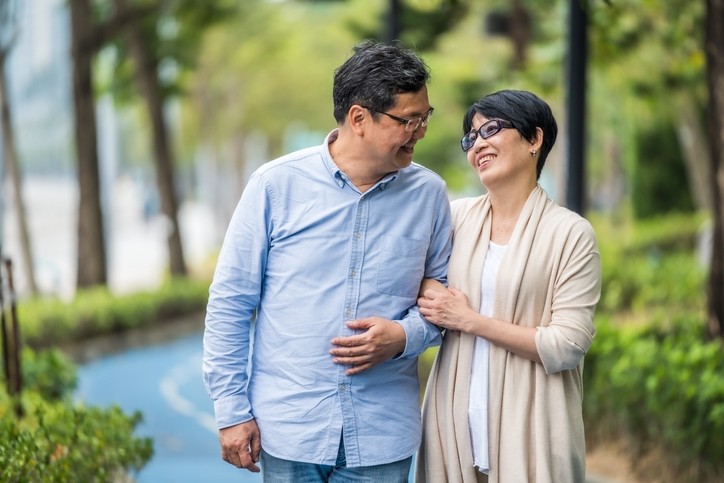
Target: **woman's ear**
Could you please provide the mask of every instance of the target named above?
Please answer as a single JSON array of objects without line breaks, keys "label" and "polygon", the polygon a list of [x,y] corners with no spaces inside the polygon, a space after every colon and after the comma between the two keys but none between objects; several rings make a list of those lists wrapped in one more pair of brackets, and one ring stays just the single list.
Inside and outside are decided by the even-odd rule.
[{"label": "woman's ear", "polygon": [[531,149],[530,147],[531,152],[535,152],[535,153],[539,152],[542,145],[543,139],[543,132],[540,127],[536,127],[535,135],[534,135],[533,139],[529,141],[531,144]]}]

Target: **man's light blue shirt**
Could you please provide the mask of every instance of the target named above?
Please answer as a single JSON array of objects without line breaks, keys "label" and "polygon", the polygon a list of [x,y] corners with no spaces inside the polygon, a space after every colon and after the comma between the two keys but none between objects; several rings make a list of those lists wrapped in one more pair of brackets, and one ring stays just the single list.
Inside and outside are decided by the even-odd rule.
[{"label": "man's light blue shirt", "polygon": [[[204,338],[204,382],[214,403],[217,425],[221,429],[255,418],[261,433],[263,449],[273,456],[289,460],[334,465],[343,434],[347,466],[371,466],[397,461],[413,455],[420,442],[420,415],[417,358],[426,348],[441,343],[440,331],[421,317],[415,303],[422,278],[432,278],[445,282],[451,243],[451,217],[445,184],[438,174],[415,164],[386,176],[362,194],[337,167],[329,153],[328,143],[337,138],[334,130],[322,145],[292,153],[262,166],[250,178],[228,228],[211,285]],[[407,334],[405,352],[358,375],[345,375],[347,367],[332,363],[331,338],[355,334],[346,325],[346,321],[375,316],[397,321]]]}]

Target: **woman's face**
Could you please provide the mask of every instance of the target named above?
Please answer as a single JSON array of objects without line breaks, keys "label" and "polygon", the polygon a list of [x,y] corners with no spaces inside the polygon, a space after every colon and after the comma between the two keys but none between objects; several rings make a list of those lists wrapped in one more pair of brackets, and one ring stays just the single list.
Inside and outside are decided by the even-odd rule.
[{"label": "woman's face", "polygon": [[[536,182],[536,156],[531,155],[531,151],[536,148],[520,134],[516,128],[505,127],[498,132],[485,139],[481,135],[477,136],[473,145],[466,153],[468,162],[478,176],[482,184],[489,190],[506,187],[511,187],[521,183],[527,184]],[[492,120],[477,113],[472,119],[472,130],[476,131]],[[482,132],[492,132],[487,125]]]}]

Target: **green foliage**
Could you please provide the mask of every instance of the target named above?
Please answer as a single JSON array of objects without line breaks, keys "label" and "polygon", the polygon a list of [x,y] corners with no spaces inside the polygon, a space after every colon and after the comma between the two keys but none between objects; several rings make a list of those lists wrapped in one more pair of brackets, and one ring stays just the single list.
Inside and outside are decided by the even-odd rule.
[{"label": "green foliage", "polygon": [[632,198],[634,213],[638,218],[646,218],[670,212],[690,212],[694,210],[693,201],[687,181],[687,174],[679,145],[673,125],[664,118],[648,129],[644,128],[638,133],[637,154],[638,162],[633,172]]},{"label": "green foliage", "polygon": [[27,390],[36,392],[46,400],[61,400],[70,396],[77,384],[77,376],[75,367],[68,357],[56,348],[47,350],[36,351],[24,346],[22,356],[23,388]]},{"label": "green foliage", "polygon": [[119,296],[113,294],[105,288],[97,288],[79,291],[74,299],[68,302],[57,299],[34,299],[21,302],[18,306],[18,318],[21,324],[21,334],[25,342],[33,347],[47,347],[69,342],[82,340],[96,335],[117,332],[137,327],[147,326],[204,309],[208,296],[208,282],[190,279],[174,278],[167,282],[157,292],[141,292]]},{"label": "green foliage", "polygon": [[[155,5],[147,0],[130,1],[131,6],[145,14],[135,16],[136,25],[146,47],[149,58],[158,69],[159,81],[164,97],[184,93],[184,73],[195,67],[203,37],[199,34],[224,21],[244,13],[244,6],[230,0],[213,0],[201,2],[193,0],[181,0]],[[100,89],[110,91],[118,104],[125,104],[134,100],[134,77],[136,69],[125,38],[126,30],[121,32],[107,48],[107,53],[105,57],[109,62],[108,69],[100,82]],[[103,2],[97,4],[96,18],[98,23],[108,22],[116,12],[112,2]]]},{"label": "green foliage", "polygon": [[0,482],[58,482],[63,481],[108,482],[118,481],[126,472],[140,470],[150,459],[153,453],[152,441],[148,438],[134,436],[134,430],[141,421],[139,412],[127,417],[117,406],[107,409],[87,407],[74,407],[64,403],[45,401],[35,393],[26,393],[23,402],[27,415],[23,420],[17,420],[9,410],[10,402],[4,391],[0,391]]},{"label": "green foliage", "polygon": [[[457,25],[466,15],[469,9],[469,2],[461,0],[434,0],[425,2],[401,2],[401,8],[398,14],[399,32],[399,40],[422,51],[426,51],[434,48],[438,39]],[[378,12],[378,21],[372,24],[367,23],[354,19],[349,22],[349,28],[359,38],[372,38],[381,41],[389,41],[389,17],[390,13],[388,8]]]},{"label": "green foliage", "polygon": [[584,413],[588,432],[598,439],[613,439],[626,441],[636,460],[654,449],[664,454],[662,465],[675,474],[677,481],[714,481],[723,473],[724,435],[724,349],[720,340],[707,342],[705,327],[705,292],[706,266],[697,259],[696,252],[700,230],[706,218],[701,215],[676,214],[633,223],[593,218],[602,259],[602,298],[597,309],[595,340],[585,360],[585,386]]},{"label": "green foliage", "polygon": [[[597,204],[607,209],[636,196],[636,210],[646,217],[675,207],[682,212],[692,203],[685,194],[687,176],[683,171],[680,137],[683,128],[700,132],[701,127],[692,124],[680,114],[682,104],[698,112],[707,104],[705,59],[703,45],[704,2],[693,2],[686,0],[618,0],[610,2],[590,2],[590,69],[588,121],[589,127],[588,170],[593,186],[620,186],[623,179],[629,188],[622,195],[626,200],[612,199],[610,194],[601,194]],[[705,159],[691,158],[688,166],[707,161]]]},{"label": "green foliage", "polygon": [[702,313],[704,305],[706,268],[697,258],[696,249],[705,217],[701,215],[676,214],[664,217],[653,218],[645,222],[637,221],[635,225],[615,222],[611,219],[593,216],[592,221],[596,230],[602,262],[602,295],[597,310],[608,313],[634,311],[665,311],[671,313]]},{"label": "green foliage", "polygon": [[609,320],[598,318],[595,342],[586,358],[585,397],[584,404],[585,416],[591,430],[605,436],[624,436],[639,456],[653,447],[663,448],[666,453],[667,464],[675,471],[695,481],[724,470],[721,457],[724,453],[724,387],[724,351],[720,342],[704,342],[703,320],[695,316],[682,316],[663,325],[657,324],[635,329],[615,327]]}]

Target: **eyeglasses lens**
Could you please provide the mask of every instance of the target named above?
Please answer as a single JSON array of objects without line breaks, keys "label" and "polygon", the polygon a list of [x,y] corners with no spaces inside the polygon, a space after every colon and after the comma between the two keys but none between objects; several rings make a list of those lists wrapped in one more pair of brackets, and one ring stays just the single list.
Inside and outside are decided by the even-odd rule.
[{"label": "eyeglasses lens", "polygon": [[479,135],[484,139],[486,139],[493,136],[502,130],[506,125],[501,120],[494,119],[484,124],[479,128],[464,135],[461,141],[461,146],[464,152],[466,152],[472,148],[475,142]]},{"label": "eyeglasses lens", "polygon": [[423,116],[419,118],[413,119],[409,119],[405,125],[405,132],[412,132],[416,131],[420,127],[427,127],[428,123],[433,111],[431,110]]}]

